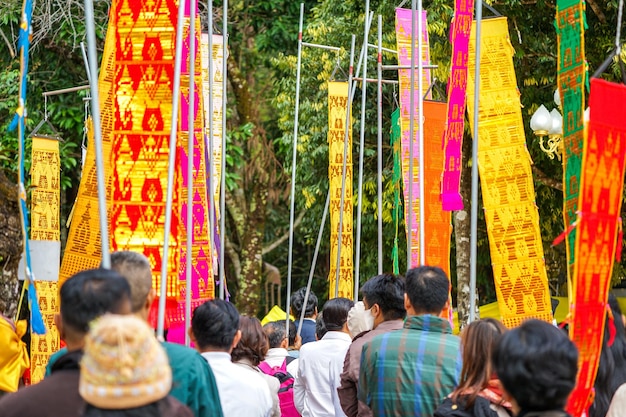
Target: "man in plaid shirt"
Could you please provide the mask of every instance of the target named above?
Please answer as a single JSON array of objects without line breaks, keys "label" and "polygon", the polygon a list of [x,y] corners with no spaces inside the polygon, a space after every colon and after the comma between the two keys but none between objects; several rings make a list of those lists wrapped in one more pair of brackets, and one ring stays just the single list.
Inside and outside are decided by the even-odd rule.
[{"label": "man in plaid shirt", "polygon": [[404,296],[407,316],[403,329],[379,335],[364,345],[361,358],[358,394],[359,399],[370,407],[375,416],[406,416],[431,417],[441,401],[457,386],[462,365],[460,343],[459,338],[453,335],[449,322],[439,316],[448,303],[449,281],[444,271],[438,267],[422,266],[408,271],[406,275],[406,292]]}]

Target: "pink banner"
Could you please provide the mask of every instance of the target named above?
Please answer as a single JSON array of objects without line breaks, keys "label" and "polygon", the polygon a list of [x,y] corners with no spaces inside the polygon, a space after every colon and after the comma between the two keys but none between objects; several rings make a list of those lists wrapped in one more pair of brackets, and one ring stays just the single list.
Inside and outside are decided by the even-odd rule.
[{"label": "pink banner", "polygon": [[443,210],[448,211],[463,210],[463,202],[460,192],[460,185],[462,165],[462,147],[464,127],[464,117],[466,105],[467,70],[468,50],[469,40],[472,23],[474,0],[456,0],[454,16],[451,22],[450,31],[450,40],[452,44],[452,54],[451,71],[448,86],[448,103],[446,128],[443,137],[443,146],[445,153],[444,169],[441,190]]},{"label": "pink banner", "polygon": [[[410,217],[411,229],[406,231],[411,234],[411,266],[419,266],[419,199],[421,198],[419,188],[419,131],[420,127],[418,79],[417,69],[414,78],[414,130],[413,138],[410,137],[411,95],[411,75],[410,71],[411,61],[412,28],[411,9],[396,8],[396,34],[399,66],[409,66],[409,69],[399,69],[400,104],[400,122],[402,134],[401,139],[402,151],[401,155],[404,186],[404,205],[407,230]],[[421,56],[423,65],[427,65],[429,61],[429,52],[426,11],[422,13],[422,51]],[[430,87],[430,70],[424,69],[422,75],[424,93]],[[409,205],[409,179],[412,174],[412,201]],[[413,173],[409,172],[410,164],[410,150],[413,146]],[[415,68],[418,66],[418,59],[414,59]],[[420,44],[415,39],[415,48]]]}]

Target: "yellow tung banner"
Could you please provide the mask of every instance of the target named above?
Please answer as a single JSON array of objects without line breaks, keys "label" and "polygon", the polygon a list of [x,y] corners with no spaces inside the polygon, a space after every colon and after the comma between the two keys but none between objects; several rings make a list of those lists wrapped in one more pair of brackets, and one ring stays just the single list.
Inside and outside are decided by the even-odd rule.
[{"label": "yellow tung banner", "polygon": [[[329,156],[330,212],[330,246],[331,250],[329,280],[329,298],[335,297],[338,238],[342,184],[343,159],[345,143],[345,128],[348,97],[348,82],[328,82],[328,117],[329,125],[328,134]],[[342,232],[341,256],[339,277],[338,296],[353,299],[353,221],[352,180],[353,174],[352,151],[352,132],[349,128],[348,139],[348,149],[346,163],[346,175]],[[348,127],[352,126],[351,117]]]},{"label": "yellow tung banner", "polygon": [[[93,143],[93,134],[90,118],[87,122],[87,153],[77,195],[72,212],[67,241],[63,256],[59,277],[59,287],[72,275],[83,270],[97,268],[101,261],[101,243],[98,206],[97,179],[96,175],[95,154]],[[110,188],[111,184],[110,165],[111,143],[113,124],[113,103],[114,99],[113,80],[115,76],[114,66],[115,48],[115,30],[109,29],[106,36],[99,80],[99,88],[101,108],[102,145],[107,194],[107,205],[110,216],[111,200]]]},{"label": "yellow tung banner", "polygon": [[[212,67],[213,74],[211,78],[208,73],[209,69],[208,54],[204,51],[208,51],[208,34],[202,34],[202,57],[203,96],[205,119],[205,134],[208,139],[210,136],[210,129],[207,122],[212,119],[213,135],[213,166],[212,172],[213,178],[214,200],[216,203],[216,209],[219,210],[219,203],[221,170],[222,146],[222,122],[223,92],[222,83],[223,79],[222,75],[223,55],[223,36],[219,35],[213,35],[212,42],[212,58],[213,62]],[[212,81],[213,87],[213,115],[209,114],[209,104],[210,100],[209,89],[209,85]]]},{"label": "yellow tung banner", "polygon": [[[532,317],[551,322],[552,318],[551,305],[537,210],[530,158],[527,151],[521,111],[521,106],[512,59],[514,51],[510,43],[506,17],[487,19],[482,25],[479,124],[479,150],[478,157],[483,199],[496,292],[503,323],[508,327],[518,326],[525,319]],[[474,23],[470,38],[467,96],[468,119],[473,124],[474,105],[475,29]]]},{"label": "yellow tung banner", "polygon": [[[60,214],[60,169],[59,140],[37,137],[32,137],[32,155],[31,178],[32,189],[31,198],[31,220],[30,237],[34,240],[60,241]],[[47,331],[45,335],[32,334],[31,343],[31,383],[35,384],[43,379],[46,366],[51,355],[59,349],[59,335],[54,322],[54,315],[59,312],[59,306],[57,282],[43,281],[36,281],[35,285],[39,299],[39,305]],[[52,258],[50,262],[56,262]]]}]

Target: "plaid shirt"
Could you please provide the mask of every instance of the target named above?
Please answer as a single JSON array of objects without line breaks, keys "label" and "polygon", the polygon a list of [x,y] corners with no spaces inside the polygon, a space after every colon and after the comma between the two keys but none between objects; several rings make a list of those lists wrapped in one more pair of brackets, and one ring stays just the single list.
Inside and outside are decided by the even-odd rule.
[{"label": "plaid shirt", "polygon": [[460,339],[451,334],[451,328],[447,320],[432,315],[408,316],[403,329],[379,335],[364,345],[361,360],[358,394],[359,399],[370,407],[375,416],[403,416],[430,417],[441,402],[457,386],[462,365]]}]

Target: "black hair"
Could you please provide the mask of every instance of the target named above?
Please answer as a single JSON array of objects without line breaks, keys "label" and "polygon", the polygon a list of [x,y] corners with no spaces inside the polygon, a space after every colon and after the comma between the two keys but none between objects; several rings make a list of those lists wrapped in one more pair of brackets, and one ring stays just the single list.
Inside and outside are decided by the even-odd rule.
[{"label": "black hair", "polygon": [[[291,300],[290,298],[291,306],[295,319],[299,320],[301,315],[305,299],[306,291],[306,287],[302,287],[291,295]],[[315,294],[311,291],[309,294],[308,302],[307,303],[305,313],[305,317],[309,318],[313,316],[318,306],[318,299]]]},{"label": "black hair", "polygon": [[202,349],[210,347],[225,350],[229,350],[232,345],[235,336],[239,328],[239,323],[240,315],[234,306],[230,303],[223,300],[215,299],[206,302],[196,308],[193,313],[191,323],[192,331],[198,345]]},{"label": "black hair", "polygon": [[417,313],[430,313],[439,314],[442,310],[448,300],[450,288],[450,283],[445,273],[441,268],[433,266],[420,266],[407,271],[405,281],[406,289],[406,293],[413,308]]},{"label": "black hair", "polygon": [[[263,326],[263,330],[268,339],[269,344],[269,348],[279,348],[282,342],[285,338],[285,332],[286,330],[285,321],[276,321],[267,323]],[[291,336],[291,329],[290,334]]]},{"label": "black hair", "polygon": [[324,311],[321,311],[318,315],[316,319],[315,328],[315,332],[317,339],[317,340],[321,340],[327,332],[328,331],[325,325],[323,317]]},{"label": "black hair", "polygon": [[[617,389],[626,382],[626,334],[622,317],[622,313],[616,298],[613,294],[609,294],[608,303],[611,309],[614,322],[611,324],[609,316],[606,318],[603,342],[597,374],[594,385],[595,394],[594,401],[589,410],[588,417],[604,417],[607,413],[612,398]],[[615,337],[611,346],[608,345],[611,330],[610,326],[614,326],[615,332]]]},{"label": "black hair", "polygon": [[565,405],[568,397],[575,385],[578,367],[578,353],[577,349],[564,332],[549,323],[534,319],[523,322],[520,326],[505,333],[496,344],[492,358],[493,364],[497,374],[505,389],[515,400],[521,409],[526,412],[562,409]]},{"label": "black hair", "polygon": [[354,302],[350,299],[339,297],[327,301],[324,306],[323,322],[327,331],[341,331],[347,320],[349,310],[354,306]]},{"label": "black hair", "polygon": [[404,305],[404,299],[405,285],[403,277],[390,274],[382,274],[374,277],[367,281],[362,287],[360,292],[370,308],[375,304],[378,304],[385,320],[405,319],[406,311]]},{"label": "black hair", "polygon": [[64,282],[60,290],[60,315],[64,324],[77,332],[88,333],[90,323],[95,319],[107,313],[119,314],[124,302],[130,302],[131,292],[128,281],[116,272],[108,269],[99,268],[82,271],[74,275]]},{"label": "black hair", "polygon": [[294,321],[290,320],[289,323],[289,338],[288,342],[289,346],[294,346],[296,341],[297,332],[297,328]]}]

